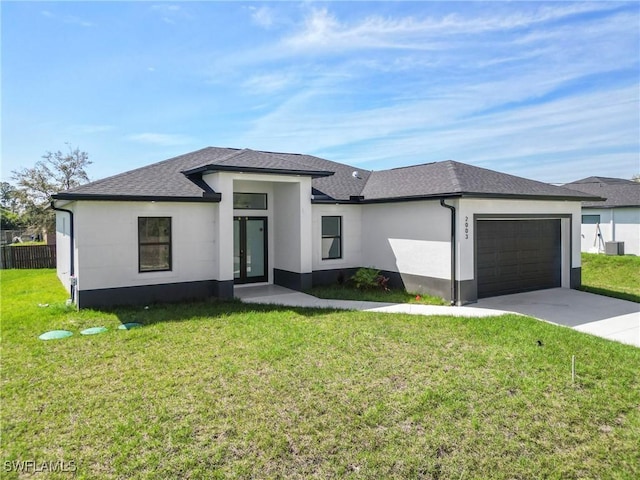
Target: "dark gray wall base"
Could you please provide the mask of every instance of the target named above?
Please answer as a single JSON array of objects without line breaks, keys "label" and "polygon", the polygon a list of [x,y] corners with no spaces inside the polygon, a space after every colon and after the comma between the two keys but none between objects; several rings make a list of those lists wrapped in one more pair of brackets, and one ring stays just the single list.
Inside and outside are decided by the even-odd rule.
[{"label": "dark gray wall base", "polygon": [[[225,282],[219,282],[215,280],[201,281],[125,287],[90,290],[79,290],[77,298],[78,308],[85,308],[108,307],[128,305],[146,305],[152,303],[166,303],[190,300],[200,300],[213,297],[233,298],[233,281]],[[229,296],[229,287],[231,292]]]},{"label": "dark gray wall base", "polygon": [[570,273],[570,288],[573,289],[579,289],[581,286],[581,267],[574,267],[576,268],[571,268]]},{"label": "dark gray wall base", "polygon": [[458,300],[457,305],[464,305],[477,302],[478,301],[477,290],[477,280],[473,279],[471,280],[457,281],[457,292]]},{"label": "dark gray wall base", "polygon": [[299,273],[278,269],[274,269],[274,284],[299,291],[303,291],[312,287],[313,282],[311,273]]},{"label": "dark gray wall base", "polygon": [[[451,280],[409,274],[403,273],[400,274],[395,274],[401,276],[404,287],[407,291],[432,295],[444,298],[445,300],[450,301],[451,299]],[[396,272],[389,272],[390,274],[394,274]]]},{"label": "dark gray wall base", "polygon": [[234,298],[234,280],[229,280],[227,281],[214,281],[216,285],[215,284],[215,289],[214,296],[220,299],[225,299],[225,300]]},{"label": "dark gray wall base", "polygon": [[[441,297],[448,301],[451,299],[451,284],[449,280],[382,270],[381,274],[389,278],[388,286],[391,288],[396,288],[418,293],[434,295]],[[345,268],[341,269],[323,270],[313,272],[313,286],[326,285],[336,285],[340,275],[346,283],[356,272],[359,268]]]},{"label": "dark gray wall base", "polygon": [[313,286],[322,286],[335,285],[341,283],[346,283],[356,272],[359,268],[344,268],[342,269],[320,270],[312,272],[312,282]]}]

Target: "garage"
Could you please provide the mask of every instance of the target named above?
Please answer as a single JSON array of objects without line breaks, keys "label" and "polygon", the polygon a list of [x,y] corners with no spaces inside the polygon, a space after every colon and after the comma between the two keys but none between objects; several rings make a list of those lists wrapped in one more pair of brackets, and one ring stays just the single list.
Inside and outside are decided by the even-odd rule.
[{"label": "garage", "polygon": [[476,230],[476,245],[478,298],[483,298],[561,286],[562,257],[561,246],[561,219],[483,220],[478,219]]}]

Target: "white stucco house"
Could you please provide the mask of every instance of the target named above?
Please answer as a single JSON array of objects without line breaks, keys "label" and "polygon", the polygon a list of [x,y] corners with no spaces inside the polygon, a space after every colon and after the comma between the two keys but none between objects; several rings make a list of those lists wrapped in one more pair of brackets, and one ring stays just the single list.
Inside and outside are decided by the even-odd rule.
[{"label": "white stucco house", "polygon": [[565,185],[563,187],[605,198],[599,201],[584,201],[582,205],[581,248],[582,252],[599,253],[604,253],[607,242],[621,242],[625,254],[640,255],[640,183],[625,179],[602,177],[588,177]]},{"label": "white stucco house", "polygon": [[474,302],[483,297],[554,287],[576,288],[580,285],[581,201],[600,199],[587,194],[452,161],[446,161],[380,171],[369,171],[307,155],[209,147],[56,194],[52,203],[57,212],[58,275],[80,308],[213,297],[231,298],[237,284],[272,283],[303,291],[313,285],[335,282],[339,275],[350,276],[359,266],[375,267],[391,278],[390,283],[414,291],[441,295],[457,305]]}]

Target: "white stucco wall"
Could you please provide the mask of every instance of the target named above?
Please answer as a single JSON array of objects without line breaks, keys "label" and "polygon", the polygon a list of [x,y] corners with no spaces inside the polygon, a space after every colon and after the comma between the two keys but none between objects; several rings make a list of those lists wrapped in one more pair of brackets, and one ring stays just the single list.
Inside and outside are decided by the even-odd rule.
[{"label": "white stucco wall", "polygon": [[[450,247],[450,211],[440,205],[437,200],[364,205],[362,211],[362,264],[380,269],[415,275],[444,279],[450,279],[451,260]],[[458,202],[449,200],[449,204],[454,205]]]},{"label": "white stucco wall", "polygon": [[583,252],[598,253],[604,252],[604,242],[615,241],[624,242],[624,249],[626,254],[640,255],[640,208],[634,207],[627,207],[625,208],[595,209],[591,208],[586,208],[582,210],[582,215],[600,215],[600,231],[602,235],[603,244],[599,243],[596,234],[596,224],[581,224],[581,247]]},{"label": "white stucco wall", "polygon": [[569,287],[569,280],[570,268],[581,267],[580,244],[581,207],[580,202],[551,201],[533,200],[477,199],[460,199],[457,215],[457,229],[458,235],[457,254],[459,259],[456,276],[460,280],[469,280],[474,278],[475,255],[474,251],[475,235],[474,214],[483,214],[488,215],[495,214],[497,219],[504,215],[525,218],[529,215],[541,215],[551,219],[555,215],[572,215],[571,220],[567,219],[562,221],[562,254],[563,258],[562,275],[562,287]]},{"label": "white stucco wall", "polygon": [[299,273],[311,273],[311,211],[310,198],[311,186],[310,179],[303,179],[308,181],[292,183],[279,183],[274,185],[274,203],[275,207],[274,220],[274,245],[273,268]]},{"label": "white stucco wall", "polygon": [[[77,267],[78,289],[83,290],[196,281],[216,279],[217,263],[214,232],[217,216],[217,205],[212,203],[124,202],[95,201],[75,202],[75,240],[77,251]],[[164,216],[172,218],[172,271],[138,273],[138,217]]]},{"label": "white stucco wall", "polygon": [[[71,219],[69,213],[66,212],[56,211],[56,241],[57,275],[60,280],[67,291],[70,292],[70,272],[71,268],[70,259],[71,254],[70,249],[70,239]],[[60,208],[73,211],[74,204],[67,204]],[[74,246],[74,252],[77,247]],[[77,259],[77,252],[75,255]]]},{"label": "white stucco wall", "polygon": [[[313,204],[312,209],[312,266],[314,271],[347,268],[358,268],[364,265],[362,258],[362,205],[347,205]],[[322,231],[321,220],[322,216],[342,216],[342,258],[322,260],[322,250],[321,245]]]}]

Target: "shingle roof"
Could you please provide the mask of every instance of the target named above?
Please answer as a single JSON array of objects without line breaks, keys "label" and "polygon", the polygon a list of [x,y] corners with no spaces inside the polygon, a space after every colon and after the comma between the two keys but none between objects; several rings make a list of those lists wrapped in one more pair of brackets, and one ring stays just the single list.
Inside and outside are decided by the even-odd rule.
[{"label": "shingle roof", "polygon": [[429,197],[441,195],[460,195],[542,197],[585,200],[591,197],[580,192],[452,161],[440,162],[373,172],[309,155],[258,151],[243,149],[209,147],[77,187],[59,194],[53,198],[71,199],[76,198],[123,197],[175,199],[179,200],[202,199],[209,187],[198,179],[198,173],[219,170],[262,171],[266,173],[307,174],[312,177],[313,194],[316,201],[349,201],[354,197],[363,197],[363,201],[374,201]]},{"label": "shingle roof", "polygon": [[357,195],[363,187],[370,172],[361,170],[357,178],[352,175],[356,168],[312,156],[299,154],[255,151],[246,149],[208,147],[77,187],[64,192],[58,197],[71,198],[75,196],[122,196],[151,197],[198,198],[203,196],[203,189],[184,174],[191,171],[213,169],[217,166],[240,170],[244,168],[256,171],[262,170],[272,173],[279,171],[303,173],[307,172],[311,177],[320,172],[333,175],[325,178],[314,178],[313,185],[316,194],[338,200],[348,200],[351,195]]},{"label": "shingle roof", "polygon": [[625,179],[604,177],[589,177],[563,185],[567,188],[606,198],[606,201],[587,201],[583,202],[583,207],[600,208],[625,207],[640,207],[640,183]]},{"label": "shingle roof", "polygon": [[421,197],[426,195],[433,196],[451,194],[508,196],[570,198],[578,199],[585,196],[582,193],[544,183],[457,162],[451,160],[381,171],[373,172],[362,194],[366,200],[393,198]]},{"label": "shingle roof", "polygon": [[214,155],[227,155],[230,149],[209,147],[126,172],[89,183],[63,192],[64,194],[85,195],[138,196],[147,196],[151,197],[164,196],[180,198],[202,197],[203,189],[194,183],[181,173],[184,170],[192,169],[207,163],[207,159]]},{"label": "shingle roof", "polygon": [[211,155],[210,162],[197,168],[182,172],[187,175],[193,172],[220,171],[220,170],[237,171],[250,171],[255,172],[307,174],[314,177],[333,175],[333,171],[317,168],[313,168],[303,163],[287,158],[280,153],[256,151],[247,149],[234,151],[226,155]]}]

